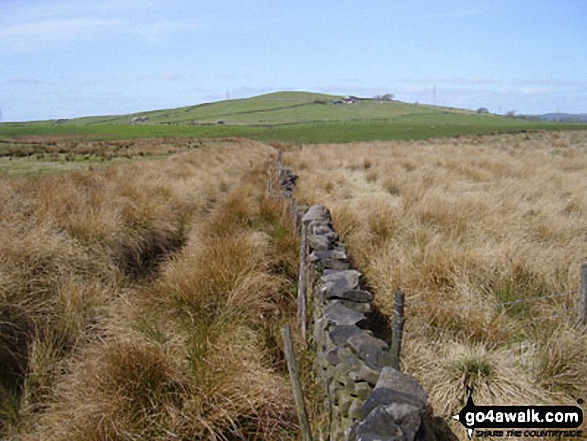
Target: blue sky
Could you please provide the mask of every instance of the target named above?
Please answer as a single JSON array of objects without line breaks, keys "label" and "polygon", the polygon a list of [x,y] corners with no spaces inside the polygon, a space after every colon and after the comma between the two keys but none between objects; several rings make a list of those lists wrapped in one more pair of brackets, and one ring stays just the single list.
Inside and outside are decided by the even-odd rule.
[{"label": "blue sky", "polygon": [[300,90],[364,96],[391,93],[404,102],[432,103],[435,84],[437,104],[474,109],[485,107],[494,112],[543,113],[555,110],[587,114],[587,0],[408,0],[362,1],[259,0],[0,0],[0,106],[4,122],[121,113],[182,106],[283,90]]}]

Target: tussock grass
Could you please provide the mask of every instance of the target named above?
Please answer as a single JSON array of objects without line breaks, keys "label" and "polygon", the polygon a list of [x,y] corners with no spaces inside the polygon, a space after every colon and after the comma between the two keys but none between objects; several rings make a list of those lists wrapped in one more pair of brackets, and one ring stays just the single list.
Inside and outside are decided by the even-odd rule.
[{"label": "tussock grass", "polygon": [[575,326],[579,267],[586,254],[586,220],[583,215],[587,200],[581,189],[587,184],[587,139],[584,133],[542,133],[515,135],[480,136],[458,139],[387,143],[380,142],[339,145],[303,146],[284,155],[284,161],[300,173],[299,191],[302,198],[328,206],[332,210],[334,222],[359,268],[366,274],[380,309],[391,316],[394,290],[401,289],[407,293],[407,324],[403,350],[404,368],[419,379],[429,393],[431,403],[445,418],[459,411],[466,398],[464,385],[474,385],[476,404],[572,404],[587,393],[585,382],[587,367],[584,363],[586,329]]},{"label": "tussock grass", "polygon": [[[163,161],[130,163],[88,173],[45,177],[3,179],[0,188],[0,259],[0,359],[0,435],[30,434],[36,439],[176,439],[175,432],[187,437],[208,436],[222,439],[291,433],[293,426],[290,398],[273,366],[275,345],[268,345],[276,322],[287,312],[290,286],[285,272],[275,270],[296,255],[295,239],[281,221],[282,208],[252,192],[257,181],[251,177],[237,193],[231,191],[251,169],[263,169],[271,151],[265,146],[248,141],[205,148]],[[196,320],[215,310],[208,320]]]},{"label": "tussock grass", "polygon": [[537,377],[543,387],[554,392],[558,392],[573,396],[582,396],[587,388],[587,382],[584,374],[587,367],[587,355],[584,350],[587,344],[587,336],[584,331],[562,323],[549,335],[543,335],[543,339],[537,343],[538,351],[536,363]]},{"label": "tussock grass", "polygon": [[[106,339],[77,360],[57,390],[56,400],[41,420],[42,432],[58,439],[70,439],[72,434],[83,439],[294,439],[296,424],[291,394],[282,376],[283,367],[276,363],[274,339],[280,323],[291,314],[290,280],[282,273],[271,272],[273,257],[285,253],[295,256],[297,248],[294,242],[284,250],[284,237],[272,235],[272,230],[280,226],[284,207],[264,198],[260,192],[263,187],[246,183],[230,193],[203,221],[191,230],[185,247],[166,263],[158,280],[128,298],[123,306],[117,307],[106,329]],[[77,408],[75,418],[68,418],[68,409]],[[270,216],[277,224],[263,222]],[[85,405],[88,396],[92,396],[91,406]]]},{"label": "tussock grass", "polygon": [[[512,397],[523,397],[525,404],[543,402],[546,398],[531,380],[529,376],[520,376],[520,370],[524,369],[515,350],[500,349],[491,351],[483,345],[464,344],[454,340],[438,338],[434,343],[420,341],[404,360],[406,369],[412,368],[421,372],[419,380],[425,384],[430,397],[434,397],[433,405],[436,413],[446,417],[458,412],[464,405],[466,401],[464,394],[456,394],[454,390],[459,390],[469,386],[473,387],[475,392],[475,402],[479,404],[491,403],[493,405],[512,405]],[[454,433],[459,434],[458,425],[453,425]]]}]

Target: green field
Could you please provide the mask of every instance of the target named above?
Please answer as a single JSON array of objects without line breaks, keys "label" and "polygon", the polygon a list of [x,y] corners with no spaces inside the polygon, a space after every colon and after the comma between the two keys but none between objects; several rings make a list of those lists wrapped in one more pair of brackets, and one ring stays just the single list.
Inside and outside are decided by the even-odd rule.
[{"label": "green field", "polygon": [[[489,114],[482,115],[468,110],[404,103],[396,101],[378,102],[371,100],[362,100],[355,104],[332,104],[341,97],[301,92],[281,92],[245,99],[231,100],[195,106],[125,115],[77,118],[58,124],[54,121],[0,124],[0,138],[8,139],[34,135],[44,136],[73,137],[84,139],[117,139],[163,137],[197,137],[204,138],[243,137],[265,141],[276,141],[294,143],[313,143],[432,138],[498,132],[514,132],[526,130],[562,130],[587,128],[587,124],[568,124],[530,121]],[[128,123],[135,117],[148,117],[148,121],[133,125]]]}]

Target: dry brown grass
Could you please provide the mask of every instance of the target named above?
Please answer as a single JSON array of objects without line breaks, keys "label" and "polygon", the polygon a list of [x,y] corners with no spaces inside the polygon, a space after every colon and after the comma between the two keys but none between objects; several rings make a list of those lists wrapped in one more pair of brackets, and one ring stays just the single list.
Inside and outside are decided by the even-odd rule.
[{"label": "dry brown grass", "polygon": [[141,139],[98,141],[55,139],[38,137],[34,139],[0,140],[0,157],[24,157],[33,156],[40,160],[44,159],[70,161],[75,160],[89,160],[93,157],[109,160],[115,158],[127,158],[135,156],[151,156],[165,155],[203,147],[210,142],[200,139],[179,138],[167,139]]},{"label": "dry brown grass", "polygon": [[86,440],[181,439],[288,438],[293,432],[291,399],[274,364],[279,358],[275,340],[277,325],[291,305],[289,279],[296,253],[295,237],[283,226],[281,205],[264,198],[259,189],[271,151],[264,145],[248,142],[204,148],[163,161],[129,163],[90,173],[62,175],[35,179],[4,179],[0,188],[0,328],[0,357],[3,361],[0,378],[0,435],[29,434],[34,439],[82,439]]},{"label": "dry brown grass", "polygon": [[[408,295],[406,336],[404,340],[403,361],[406,370],[421,380],[433,405],[445,418],[459,410],[465,399],[465,384],[477,386],[476,403],[528,404],[532,403],[571,404],[587,393],[587,371],[585,329],[575,327],[579,267],[587,253],[587,197],[582,189],[587,185],[587,137],[583,132],[485,136],[448,140],[309,146],[287,152],[283,160],[300,173],[299,192],[307,201],[322,203],[332,210],[335,223],[360,269],[365,272],[381,309],[391,315],[394,290],[403,289]],[[461,427],[455,432],[465,435]]]},{"label": "dry brown grass", "polygon": [[[286,237],[274,233],[280,226],[280,206],[260,196],[258,189],[246,184],[233,191],[206,220],[191,231],[186,247],[165,265],[162,276],[156,283],[137,292],[111,319],[107,338],[95,351],[83,355],[59,388],[56,402],[42,418],[43,430],[53,439],[70,439],[72,434],[80,439],[193,439],[286,439],[294,436],[295,420],[290,394],[282,377],[278,374],[271,339],[293,303],[289,297],[289,281],[283,274],[271,271],[276,255],[285,253],[295,256],[295,242],[290,242],[291,232]],[[270,210],[278,223],[260,223]],[[67,417],[71,408],[79,409],[73,421]],[[90,407],[86,406],[87,395],[94,397]],[[133,347],[120,343],[122,337]],[[144,347],[144,354],[134,349]]]}]

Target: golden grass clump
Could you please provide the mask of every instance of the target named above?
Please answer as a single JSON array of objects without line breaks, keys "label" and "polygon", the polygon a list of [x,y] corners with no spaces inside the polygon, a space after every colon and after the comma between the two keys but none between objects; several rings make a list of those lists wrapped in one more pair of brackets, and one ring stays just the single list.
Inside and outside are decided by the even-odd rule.
[{"label": "golden grass clump", "polygon": [[183,392],[186,386],[181,381],[181,371],[165,353],[162,347],[133,341],[113,341],[92,347],[76,365],[73,373],[67,376],[65,381],[58,385],[54,398],[55,402],[48,413],[44,414],[41,424],[41,433],[45,439],[114,440],[131,439],[136,436],[145,439],[163,439],[167,421],[173,420],[174,416],[170,411],[179,394]]},{"label": "golden grass clump", "polygon": [[535,399],[549,404],[570,404],[587,393],[586,384],[578,377],[587,378],[587,369],[579,352],[585,352],[585,329],[575,326],[580,265],[587,254],[587,219],[583,217],[587,198],[580,190],[587,185],[587,135],[581,131],[560,133],[532,133],[516,135],[489,135],[455,139],[402,142],[381,142],[307,146],[286,153],[283,159],[299,173],[298,194],[310,203],[322,203],[332,211],[335,227],[349,247],[352,258],[366,276],[379,307],[391,317],[394,291],[400,289],[407,293],[407,322],[402,355],[406,369],[422,381],[434,407],[450,414],[465,397],[464,383],[478,382],[477,404],[527,404]]},{"label": "golden grass clump", "polygon": [[[9,436],[38,431],[40,438],[59,436],[69,439],[79,425],[79,439],[132,439],[152,432],[163,437],[159,426],[146,429],[155,420],[166,426],[166,408],[176,401],[178,390],[190,390],[196,396],[199,388],[190,384],[184,348],[179,343],[190,341],[188,325],[184,334],[169,335],[159,310],[145,307],[142,302],[157,297],[149,293],[169,258],[197,234],[191,231],[201,220],[210,216],[237,182],[254,167],[264,167],[271,149],[258,143],[244,142],[212,146],[159,161],[128,163],[89,173],[32,178],[5,178],[0,189],[0,257],[2,264],[0,271],[0,434]],[[255,306],[253,285],[275,294],[285,286],[275,275],[263,273],[262,257],[249,257],[254,270],[245,270],[234,283],[227,305],[244,304],[246,298]],[[242,232],[236,234],[235,243],[225,245],[228,252],[253,244],[261,252],[260,242]],[[78,418],[65,423],[72,409],[79,409]],[[158,395],[161,388],[161,403],[151,403]],[[226,264],[226,270],[234,268],[234,261]],[[229,275],[221,272],[218,281]],[[265,342],[265,335],[254,339]],[[126,325],[124,319],[135,318]],[[152,384],[154,391],[145,392]],[[178,420],[174,413],[169,420]]]},{"label": "golden grass clump", "polygon": [[587,368],[587,354],[585,350],[587,346],[587,336],[584,331],[562,323],[549,335],[544,335],[543,340],[538,342],[538,359],[536,363],[536,376],[541,385],[550,391],[580,397],[587,388],[587,379],[584,374]]},{"label": "golden grass clump", "polygon": [[277,338],[280,323],[289,318],[294,308],[291,295],[292,279],[283,266],[284,261],[295,261],[298,246],[293,233],[287,226],[285,205],[264,197],[263,162],[254,167],[255,173],[244,177],[237,188],[227,190],[217,203],[205,212],[187,233],[185,246],[162,264],[159,276],[148,284],[125,292],[111,303],[108,316],[101,327],[102,339],[89,343],[68,362],[66,374],[60,377],[48,406],[40,416],[36,433],[47,439],[116,440],[146,439],[161,440],[184,439],[296,439],[296,427],[292,396],[282,375],[284,370]]}]

